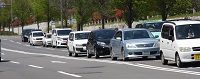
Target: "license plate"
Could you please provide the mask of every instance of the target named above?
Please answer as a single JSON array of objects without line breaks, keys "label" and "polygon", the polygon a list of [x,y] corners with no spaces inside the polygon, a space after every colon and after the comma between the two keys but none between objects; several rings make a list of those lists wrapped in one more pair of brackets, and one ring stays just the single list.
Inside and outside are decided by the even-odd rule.
[{"label": "license plate", "polygon": [[143,51],[143,55],[150,55],[150,52],[148,51],[144,52]]},{"label": "license plate", "polygon": [[200,60],[200,54],[194,54],[194,59],[196,60]]},{"label": "license plate", "polygon": [[86,50],[86,47],[83,47],[83,50]]},{"label": "license plate", "polygon": [[41,42],[37,41],[36,44],[41,44]]}]

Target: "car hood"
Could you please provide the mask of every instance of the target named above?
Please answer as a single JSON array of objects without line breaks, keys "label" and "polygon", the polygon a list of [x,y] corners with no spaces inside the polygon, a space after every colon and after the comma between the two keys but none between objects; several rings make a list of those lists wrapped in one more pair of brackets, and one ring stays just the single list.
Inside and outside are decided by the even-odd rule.
[{"label": "car hood", "polygon": [[158,39],[152,38],[149,38],[145,39],[135,39],[127,40],[123,41],[126,43],[135,44],[142,44],[153,43],[157,43],[158,41]]},{"label": "car hood", "polygon": [[87,44],[88,40],[87,39],[83,39],[81,40],[75,40],[74,42],[77,44]]},{"label": "car hood", "polygon": [[160,39],[161,35],[161,32],[151,32],[154,36],[158,35],[159,37],[155,39]]},{"label": "car hood", "polygon": [[70,36],[68,35],[66,36],[59,36],[57,37],[64,38],[68,38]]},{"label": "car hood", "polygon": [[179,40],[176,40],[177,45],[180,47],[200,47],[200,42],[199,41],[200,39],[183,39]]},{"label": "car hood", "polygon": [[38,36],[40,37],[32,37],[35,38],[43,38],[43,36]]},{"label": "car hood", "polygon": [[112,39],[98,39],[97,42],[103,42],[107,44],[110,44],[110,40]]}]

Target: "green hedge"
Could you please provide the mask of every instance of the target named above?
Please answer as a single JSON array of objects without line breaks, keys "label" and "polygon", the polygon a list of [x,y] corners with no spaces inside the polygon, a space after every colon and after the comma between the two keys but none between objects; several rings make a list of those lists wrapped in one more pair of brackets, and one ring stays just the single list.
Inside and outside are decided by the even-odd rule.
[{"label": "green hedge", "polygon": [[13,35],[17,35],[19,34],[7,31],[0,31],[0,35],[12,36]]}]

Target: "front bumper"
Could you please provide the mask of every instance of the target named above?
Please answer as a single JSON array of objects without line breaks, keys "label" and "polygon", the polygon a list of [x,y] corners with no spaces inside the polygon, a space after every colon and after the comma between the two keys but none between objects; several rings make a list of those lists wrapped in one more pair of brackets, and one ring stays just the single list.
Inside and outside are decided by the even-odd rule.
[{"label": "front bumper", "polygon": [[[179,52],[179,56],[181,60],[181,62],[200,62],[200,51],[198,52],[199,51],[194,51],[192,52]],[[198,55],[199,57],[199,59],[196,59],[195,56]]]},{"label": "front bumper", "polygon": [[67,43],[64,39],[63,41],[57,41],[57,46],[62,47],[67,47]]},{"label": "front bumper", "polygon": [[41,40],[33,40],[33,44],[36,45],[42,45],[43,43],[43,41]]},{"label": "front bumper", "polygon": [[98,54],[99,55],[110,55],[110,47],[108,46],[102,46],[98,45],[96,46],[96,50]]},{"label": "front bumper", "polygon": [[147,57],[152,56],[160,56],[159,49],[159,47],[148,47],[144,48],[137,48],[125,49],[124,53],[125,51],[125,57],[135,58],[147,56]]},{"label": "front bumper", "polygon": [[75,49],[76,53],[81,54],[86,54],[87,51],[86,46],[77,46],[75,47],[76,51]]}]

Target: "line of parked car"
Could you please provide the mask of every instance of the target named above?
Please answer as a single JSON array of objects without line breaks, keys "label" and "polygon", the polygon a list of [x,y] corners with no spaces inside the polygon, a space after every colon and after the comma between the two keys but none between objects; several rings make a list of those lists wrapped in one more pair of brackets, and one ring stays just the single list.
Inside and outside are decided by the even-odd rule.
[{"label": "line of parked car", "polygon": [[127,29],[118,29],[120,30],[112,29],[101,29],[90,31],[73,31],[69,28],[65,29],[56,29],[52,30],[52,33],[44,33],[40,30],[30,30],[26,33],[28,29],[25,29],[22,34],[22,42],[28,41],[32,45],[43,45],[43,47],[51,46],[52,48],[67,47],[69,54],[67,55],[76,57],[82,54],[86,54],[88,59],[93,56],[96,58],[106,55],[110,55],[111,59],[114,60],[121,59],[125,61],[132,58],[143,58],[154,57],[157,59],[161,59],[162,64],[164,65],[168,64],[168,61],[175,61],[178,67],[184,67],[185,63],[192,62],[200,62],[200,21],[184,20],[174,20],[172,21],[152,22],[138,23],[135,28]]}]

